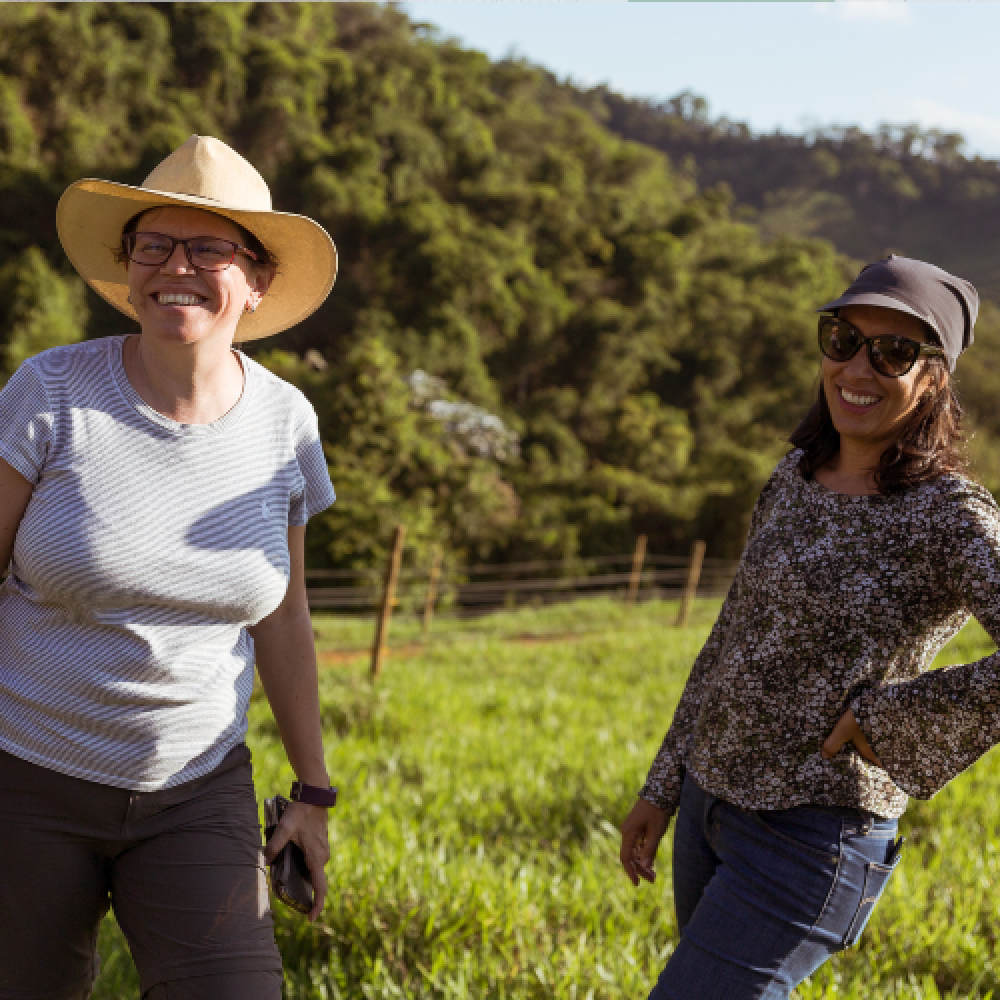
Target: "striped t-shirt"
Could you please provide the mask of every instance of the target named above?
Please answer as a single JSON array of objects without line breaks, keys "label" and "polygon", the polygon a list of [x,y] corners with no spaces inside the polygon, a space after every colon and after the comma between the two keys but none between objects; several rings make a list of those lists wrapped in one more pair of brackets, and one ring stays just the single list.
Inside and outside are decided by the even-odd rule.
[{"label": "striped t-shirt", "polygon": [[24,363],[0,392],[0,457],[35,485],[15,538],[10,571],[0,588],[0,750],[78,778],[141,791],[169,787],[210,772],[245,735],[247,707],[253,684],[253,643],[245,629],[274,611],[285,595],[289,574],[287,532],[335,500],[312,407],[300,391],[240,353],[246,383],[238,403],[220,419],[208,425],[181,425],[150,408],[131,387],[122,364],[123,337],[109,337],[45,351]]}]

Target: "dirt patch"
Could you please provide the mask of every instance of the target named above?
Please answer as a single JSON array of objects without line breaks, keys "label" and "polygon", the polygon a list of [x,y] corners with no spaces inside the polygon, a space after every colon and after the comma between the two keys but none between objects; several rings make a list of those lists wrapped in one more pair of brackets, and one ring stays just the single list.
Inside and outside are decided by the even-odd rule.
[{"label": "dirt patch", "polygon": [[[340,665],[371,657],[371,648],[357,649],[324,650],[317,653],[320,668]],[[591,633],[574,633],[569,632],[542,636],[527,634],[515,635],[504,637],[490,637],[527,646],[547,644],[578,640]],[[425,643],[415,642],[386,647],[383,654],[385,659],[403,659],[414,656],[443,643],[431,641]]]}]

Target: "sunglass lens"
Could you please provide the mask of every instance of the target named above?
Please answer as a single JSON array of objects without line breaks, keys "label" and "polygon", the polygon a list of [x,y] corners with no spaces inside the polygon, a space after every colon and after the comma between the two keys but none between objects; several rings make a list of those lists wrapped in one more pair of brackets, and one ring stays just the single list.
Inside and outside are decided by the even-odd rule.
[{"label": "sunglass lens", "polygon": [[871,359],[874,367],[883,374],[897,377],[906,373],[915,362],[919,351],[919,344],[907,338],[891,336],[873,338],[871,350]]},{"label": "sunglass lens", "polygon": [[821,317],[819,325],[820,344],[822,352],[834,361],[844,361],[850,359],[857,351],[861,345],[861,338],[855,328],[839,320],[835,317]]}]

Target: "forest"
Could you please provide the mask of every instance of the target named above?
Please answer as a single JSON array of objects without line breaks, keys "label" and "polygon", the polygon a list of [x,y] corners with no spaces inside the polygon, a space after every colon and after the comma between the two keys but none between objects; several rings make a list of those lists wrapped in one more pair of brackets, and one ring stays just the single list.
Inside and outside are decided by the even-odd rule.
[{"label": "forest", "polygon": [[576,95],[579,101],[618,134],[662,150],[679,163],[691,158],[701,185],[726,184],[745,213],[765,235],[821,235],[843,252],[866,261],[905,246],[910,255],[940,262],[957,273],[966,275],[994,300],[1000,297],[1000,248],[992,241],[991,223],[1000,210],[1000,173],[995,160],[962,156],[964,140],[961,134],[907,124],[883,124],[871,135],[852,125],[818,127],[803,136],[775,133],[755,135],[746,124],[710,116],[707,102],[689,91],[660,102],[637,100],[596,88]]},{"label": "forest", "polygon": [[[754,497],[818,389],[814,307],[841,290],[864,262],[890,250],[933,259],[1000,295],[1000,260],[979,228],[1000,197],[1000,166],[961,155],[961,138],[887,126],[877,137],[846,129],[807,137],[753,136],[744,125],[709,120],[703,101],[688,93],[655,105],[601,90],[582,91],[519,59],[490,62],[388,4],[0,3],[0,382],[25,358],[47,347],[125,331],[129,323],[84,287],[60,250],[54,224],[57,197],[73,180],[90,175],[134,184],[192,133],[217,135],[243,153],[266,176],[277,209],[311,215],[334,234],[341,271],[327,304],[298,328],[248,346],[253,357],[302,388],[315,405],[339,502],[311,525],[309,559],[314,568],[380,567],[396,523],[406,523],[409,558],[419,560],[439,546],[449,562],[567,559],[630,551],[636,534],[647,534],[651,551],[680,553],[701,537],[716,557],[738,554]],[[1000,489],[1000,413],[993,403],[1000,378],[1000,313],[986,300],[972,351],[958,367],[975,474],[993,490]]]}]

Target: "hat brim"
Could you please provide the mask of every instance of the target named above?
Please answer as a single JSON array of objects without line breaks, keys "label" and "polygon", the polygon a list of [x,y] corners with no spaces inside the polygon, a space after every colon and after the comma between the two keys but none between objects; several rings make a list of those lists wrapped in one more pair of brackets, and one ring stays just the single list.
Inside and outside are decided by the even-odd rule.
[{"label": "hat brim", "polygon": [[924,322],[935,334],[941,341],[941,334],[933,318],[920,312],[900,299],[884,293],[866,292],[847,293],[818,308],[815,312],[829,312],[852,305],[866,305],[877,306],[891,309],[911,315]]},{"label": "hat brim", "polygon": [[57,233],[69,260],[92,289],[117,309],[137,322],[138,316],[128,301],[126,268],[115,260],[125,223],[139,212],[159,206],[195,207],[228,218],[254,234],[278,258],[278,267],[269,288],[255,312],[242,315],[234,337],[238,343],[261,338],[286,330],[312,314],[325,301],[335,281],[338,263],[336,247],[327,231],[312,219],[298,214],[225,206],[205,197],[158,191],[88,177],[69,186],[58,202],[56,214]]}]

